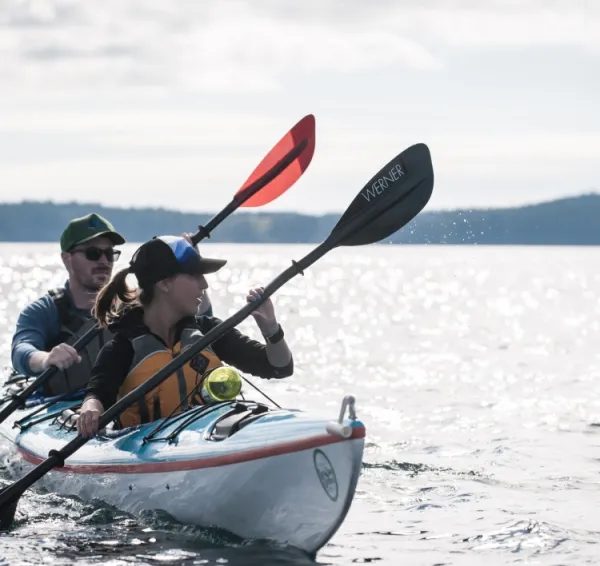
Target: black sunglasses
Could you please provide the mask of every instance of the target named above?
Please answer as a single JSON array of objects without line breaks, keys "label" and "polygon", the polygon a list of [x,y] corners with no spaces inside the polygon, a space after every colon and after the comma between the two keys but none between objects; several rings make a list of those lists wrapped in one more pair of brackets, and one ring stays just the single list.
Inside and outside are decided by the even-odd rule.
[{"label": "black sunglasses", "polygon": [[114,261],[119,259],[121,252],[120,250],[115,250],[112,248],[102,248],[92,246],[82,249],[76,249],[71,251],[71,253],[82,253],[88,261],[99,261],[103,254],[109,262],[113,263]]}]

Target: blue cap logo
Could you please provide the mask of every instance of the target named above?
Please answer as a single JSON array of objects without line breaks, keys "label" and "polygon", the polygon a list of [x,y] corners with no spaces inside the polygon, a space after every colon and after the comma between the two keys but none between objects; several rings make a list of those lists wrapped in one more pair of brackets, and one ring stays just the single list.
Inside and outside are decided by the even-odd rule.
[{"label": "blue cap logo", "polygon": [[95,215],[92,214],[89,219],[88,223],[88,227],[91,229],[96,229],[101,227],[101,224],[99,218]]}]

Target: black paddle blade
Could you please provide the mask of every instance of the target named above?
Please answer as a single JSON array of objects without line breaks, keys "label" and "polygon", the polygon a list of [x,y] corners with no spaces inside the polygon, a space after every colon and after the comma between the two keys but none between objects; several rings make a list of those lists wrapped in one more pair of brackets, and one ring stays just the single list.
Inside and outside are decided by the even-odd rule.
[{"label": "black paddle blade", "polygon": [[334,246],[353,246],[370,244],[384,239],[397,231],[413,219],[427,204],[433,191],[434,179],[433,166],[429,149],[423,142],[409,147],[392,160],[371,179],[357,196],[333,229],[327,240]]}]

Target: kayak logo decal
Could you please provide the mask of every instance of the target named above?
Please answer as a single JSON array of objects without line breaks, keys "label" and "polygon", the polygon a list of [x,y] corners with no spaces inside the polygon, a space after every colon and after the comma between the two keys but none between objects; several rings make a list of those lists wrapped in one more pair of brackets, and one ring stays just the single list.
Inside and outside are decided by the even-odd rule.
[{"label": "kayak logo decal", "polygon": [[316,449],[313,453],[313,459],[316,472],[322,486],[327,495],[332,501],[336,501],[338,497],[338,483],[334,469],[330,461],[323,451]]}]

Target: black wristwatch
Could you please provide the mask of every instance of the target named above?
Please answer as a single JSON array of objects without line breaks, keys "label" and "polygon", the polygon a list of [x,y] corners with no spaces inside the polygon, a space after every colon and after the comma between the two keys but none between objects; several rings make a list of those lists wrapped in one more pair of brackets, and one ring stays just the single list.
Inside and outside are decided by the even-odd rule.
[{"label": "black wristwatch", "polygon": [[284,337],[284,332],[280,324],[278,324],[278,329],[275,333],[268,337],[264,336],[266,342],[270,344],[274,344],[280,342]]}]

